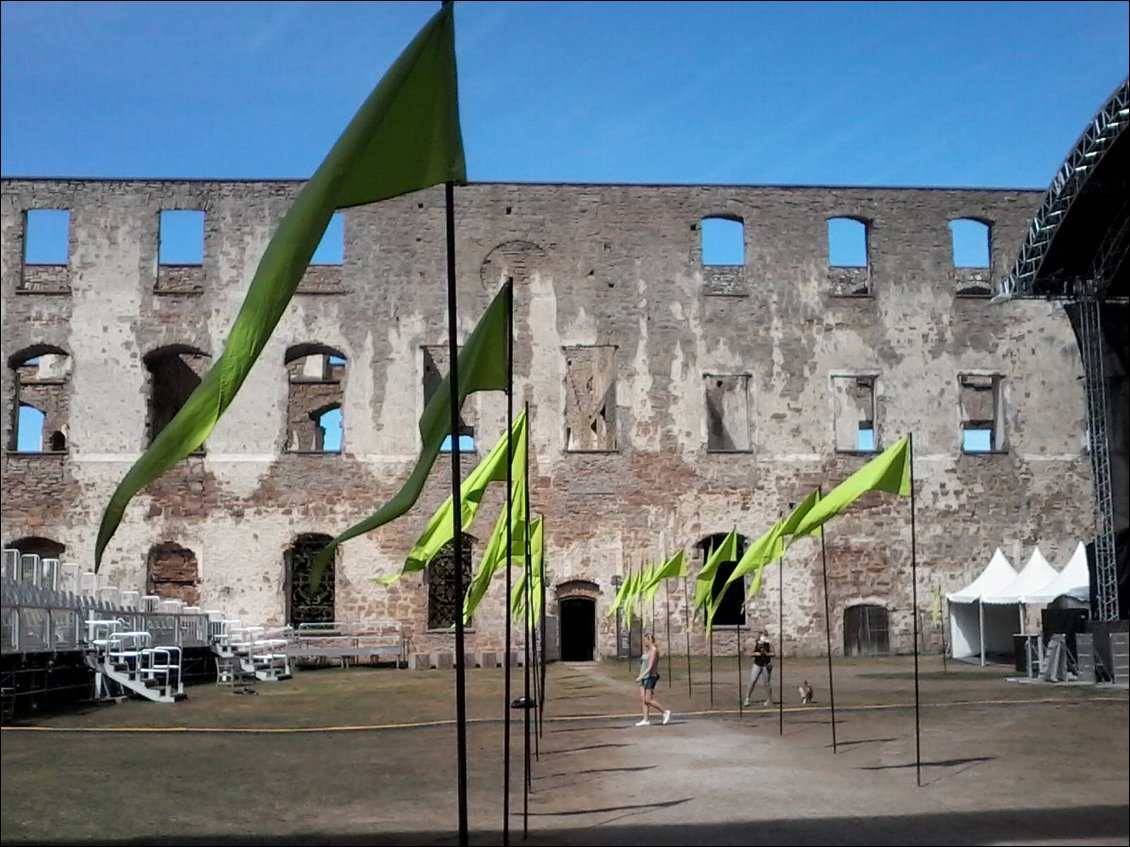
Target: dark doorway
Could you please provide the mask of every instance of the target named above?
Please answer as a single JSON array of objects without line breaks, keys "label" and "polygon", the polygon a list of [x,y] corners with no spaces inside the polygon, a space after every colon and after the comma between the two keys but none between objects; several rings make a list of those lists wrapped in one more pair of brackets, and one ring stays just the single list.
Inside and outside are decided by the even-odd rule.
[{"label": "dark doorway", "polygon": [[876,605],[857,605],[846,609],[844,615],[844,656],[869,656],[889,654],[889,633],[888,612],[884,607]]},{"label": "dark doorway", "polygon": [[590,661],[594,660],[595,640],[595,603],[591,598],[576,597],[562,600],[560,604],[560,640],[562,661]]}]

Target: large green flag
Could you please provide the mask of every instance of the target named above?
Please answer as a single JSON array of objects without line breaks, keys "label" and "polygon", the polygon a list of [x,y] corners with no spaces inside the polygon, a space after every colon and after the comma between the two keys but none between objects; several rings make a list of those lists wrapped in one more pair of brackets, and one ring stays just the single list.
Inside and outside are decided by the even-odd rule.
[{"label": "large green flag", "polygon": [[474,575],[463,599],[464,622],[469,623],[474,611],[485,595],[496,573],[509,560],[511,564],[525,561],[525,509],[527,480],[526,473],[528,441],[523,439],[517,446],[512,459],[512,491],[510,505],[511,555],[507,554],[506,542],[507,510],[504,503],[480,562],[479,569]]},{"label": "large green flag", "polygon": [[[317,585],[336,547],[350,539],[379,527],[402,515],[416,502],[451,427],[449,375],[442,381],[430,398],[419,421],[422,444],[421,453],[409,478],[397,495],[374,514],[339,534],[320,551],[311,563],[310,585]],[[459,402],[460,407],[467,396],[475,391],[507,389],[507,373],[508,315],[511,283],[507,281],[498,293],[458,354]]]},{"label": "large green flag", "polygon": [[713,583],[719,567],[724,562],[737,560],[737,537],[736,530],[731,530],[719,545],[714,547],[696,578],[694,604],[694,612],[705,608],[713,599]]},{"label": "large green flag", "polygon": [[665,562],[651,569],[645,578],[642,590],[645,604],[650,604],[663,581],[667,579],[685,576],[687,572],[684,550],[680,550]]},{"label": "large green flag", "polygon": [[[537,518],[530,524],[530,565],[529,569],[531,590],[530,614],[526,618],[527,630],[532,630],[540,621],[542,613],[542,602],[541,593],[543,581],[544,549],[543,518]],[[512,587],[511,600],[511,612],[513,618],[520,619],[526,606],[525,593],[527,569],[523,563],[519,577]]]},{"label": "large green flag", "polygon": [[621,582],[614,598],[607,611],[606,616],[610,617],[624,604],[628,591],[631,587],[631,581],[632,573],[629,569],[629,574]]},{"label": "large green flag", "polygon": [[867,491],[883,491],[904,496],[911,494],[909,439],[904,437],[865,465],[825,495],[800,521],[792,534],[793,540],[812,534],[828,520],[841,512]]},{"label": "large green flag", "polygon": [[253,367],[299,284],[335,210],[380,201],[440,183],[467,181],[458,112],[453,12],[446,4],[425,26],[382,78],[308,182],[304,185],[267,246],[231,330],[224,352],[174,417],[122,479],[103,514],[95,549],[95,571],[132,497],[206,442]]},{"label": "large green flag", "polygon": [[789,514],[781,519],[768,531],[748,548],[727,581],[726,585],[744,577],[748,573],[755,572],[755,577],[750,589],[747,593],[747,597],[757,593],[760,588],[761,572],[766,565],[782,556],[785,551],[784,537],[794,535],[796,528],[820,499],[819,491],[814,491]]},{"label": "large green flag", "polygon": [[[508,455],[508,439],[505,432],[492,450],[462,483],[460,500],[463,530],[467,529],[472,523],[490,482],[505,481]],[[423,569],[454,536],[454,509],[451,495],[433,516],[422,534],[413,547],[401,572],[381,580],[388,585],[404,576]],[[515,453],[525,456],[527,432],[525,410],[515,419],[511,432]]]}]

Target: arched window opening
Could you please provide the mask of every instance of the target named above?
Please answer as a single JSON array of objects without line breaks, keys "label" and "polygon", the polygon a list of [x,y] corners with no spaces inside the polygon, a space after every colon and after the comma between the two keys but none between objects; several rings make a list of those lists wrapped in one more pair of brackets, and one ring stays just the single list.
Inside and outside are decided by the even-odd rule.
[{"label": "arched window opening", "polygon": [[[456,574],[454,541],[450,541],[444,546],[427,567],[425,571],[428,593],[428,629],[444,629],[453,627],[456,622],[456,615],[462,612],[462,598],[456,591],[455,578]],[[462,585],[465,592],[472,578],[472,562],[474,537],[463,533],[461,549],[462,553],[461,560]]]},{"label": "arched window opening", "polygon": [[186,605],[195,606],[199,603],[199,579],[197,558],[191,550],[172,542],[163,542],[150,548],[147,558],[146,587],[148,593],[166,599],[178,599],[184,601]]},{"label": "arched window opening", "polygon": [[331,622],[335,620],[335,589],[336,551],[316,587],[310,585],[311,566],[318,552],[333,539],[329,535],[317,533],[305,533],[299,535],[292,546],[284,552],[287,607],[287,622],[292,626],[296,627],[303,623],[314,623]]},{"label": "arched window opening", "polygon": [[[202,380],[210,365],[211,357],[196,348],[180,345],[157,349],[145,356],[144,361],[150,375],[148,438],[150,444],[176,415]],[[204,449],[202,444],[195,455],[203,454]]]},{"label": "arched window opening", "polygon": [[8,360],[13,372],[14,407],[16,412],[9,449],[24,453],[65,452],[67,448],[67,435],[69,412],[69,398],[67,388],[71,366],[71,357],[59,348],[47,345],[35,345],[16,354]]},{"label": "arched window opening", "polygon": [[344,431],[343,407],[345,378],[347,365],[345,356],[339,351],[323,345],[307,344],[296,346],[287,351],[285,362],[288,374],[288,405],[286,451],[298,453],[341,453]]}]

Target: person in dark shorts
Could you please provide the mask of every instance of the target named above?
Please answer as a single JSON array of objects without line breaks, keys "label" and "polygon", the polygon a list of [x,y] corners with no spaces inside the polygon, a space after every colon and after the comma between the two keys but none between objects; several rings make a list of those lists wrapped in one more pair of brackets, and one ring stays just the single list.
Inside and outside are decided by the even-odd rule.
[{"label": "person in dark shorts", "polygon": [[640,673],[636,680],[640,685],[640,694],[642,709],[642,719],[635,726],[645,726],[650,724],[650,708],[662,713],[662,723],[667,724],[671,715],[671,711],[664,708],[655,698],[654,691],[660,677],[658,669],[659,657],[659,652],[653,636],[646,633],[643,637],[643,653],[641,657]]},{"label": "person in dark shorts", "polygon": [[766,630],[762,630],[750,651],[753,661],[749,686],[742,705],[750,706],[755,688],[761,677],[765,677],[766,695],[764,705],[772,705],[772,692],[771,683],[774,653],[773,648]]}]

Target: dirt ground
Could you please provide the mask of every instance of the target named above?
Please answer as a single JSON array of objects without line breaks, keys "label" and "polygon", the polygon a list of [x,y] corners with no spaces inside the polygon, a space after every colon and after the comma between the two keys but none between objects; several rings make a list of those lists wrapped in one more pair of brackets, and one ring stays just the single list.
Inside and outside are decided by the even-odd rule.
[{"label": "dirt ground", "polygon": [[[529,789],[524,791],[525,711],[512,710],[508,840],[533,844],[1130,844],[1130,712],[1126,687],[1015,682],[1013,669],[920,659],[917,735],[912,658],[833,660],[834,725],[825,659],[796,659],[784,663],[784,703],[742,710],[734,658],[714,660],[713,705],[707,660],[695,660],[689,685],[685,658],[663,659],[658,698],[675,713],[669,725],[634,726],[639,714],[634,662],[555,664],[549,670],[543,732],[531,739]],[[133,701],[33,719],[4,729],[0,749],[0,819],[3,844],[457,844],[459,833],[453,672],[357,668],[301,671],[290,682],[257,685],[252,695],[213,685],[192,686],[187,701],[169,706]],[[470,844],[503,844],[503,671],[476,669],[467,671],[467,801]],[[795,688],[805,678],[815,687],[815,703],[803,708]],[[524,692],[524,671],[513,670],[511,700]]]}]

